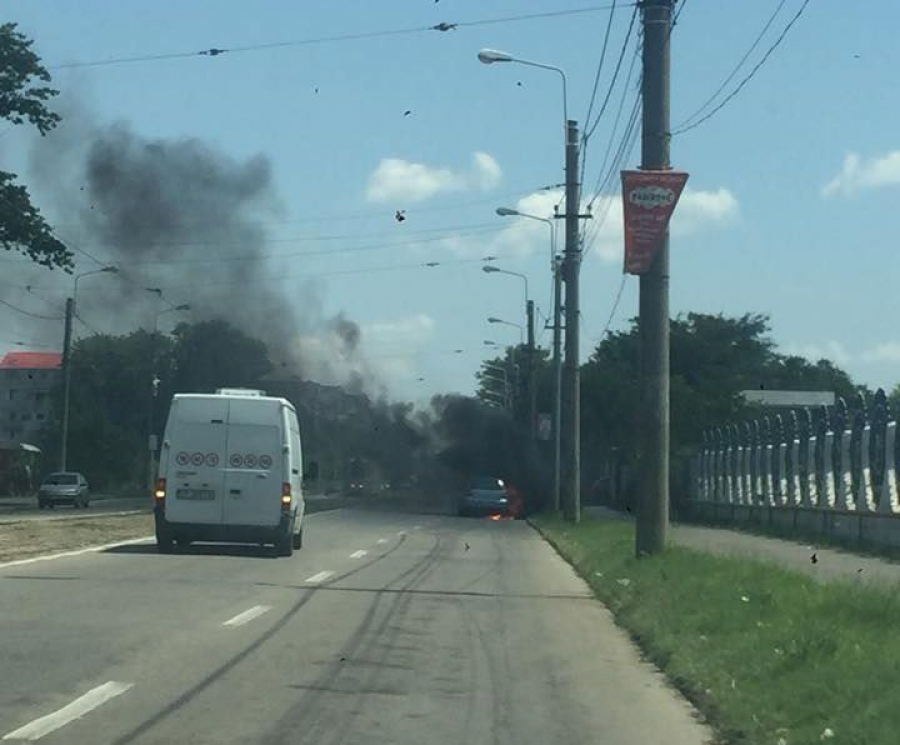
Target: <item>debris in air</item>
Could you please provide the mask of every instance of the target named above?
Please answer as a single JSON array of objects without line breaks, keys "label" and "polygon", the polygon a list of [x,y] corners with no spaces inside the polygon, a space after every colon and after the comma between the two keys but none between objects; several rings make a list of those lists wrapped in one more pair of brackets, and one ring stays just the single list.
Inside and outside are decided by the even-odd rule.
[{"label": "debris in air", "polygon": [[813,553],[810,558],[811,563],[813,564],[817,564],[818,562],[818,558],[816,553]]},{"label": "debris in air", "polygon": [[397,222],[402,222],[406,220],[405,211],[406,210],[397,210],[395,213],[395,218]]},{"label": "debris in air", "polygon": [[408,116],[412,113],[411,110],[407,110],[404,112],[404,116]]},{"label": "debris in air", "polygon": [[210,48],[210,49],[199,52],[200,55],[213,56],[217,56],[226,53],[227,51],[226,49],[214,48]]},{"label": "debris in air", "polygon": [[517,81],[517,86],[519,87],[523,87],[523,83],[521,81]]},{"label": "debris in air", "polygon": [[434,26],[430,29],[444,32],[456,29],[459,24],[453,23],[442,22]]}]

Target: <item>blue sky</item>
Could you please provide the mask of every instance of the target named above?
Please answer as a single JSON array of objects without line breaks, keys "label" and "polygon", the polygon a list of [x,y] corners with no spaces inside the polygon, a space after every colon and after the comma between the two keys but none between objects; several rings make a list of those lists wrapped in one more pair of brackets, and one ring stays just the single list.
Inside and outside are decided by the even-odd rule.
[{"label": "blue sky", "polygon": [[[564,68],[569,78],[569,115],[583,122],[609,14],[606,10],[573,16],[239,53],[53,71],[55,85],[99,122],[126,120],[146,138],[198,137],[237,160],[263,153],[271,159],[281,209],[268,226],[273,246],[347,247],[394,243],[384,248],[294,259],[276,265],[290,289],[318,296],[326,315],[342,312],[362,326],[362,353],[397,398],[420,400],[438,391],[471,392],[485,340],[515,342],[518,331],[485,323],[489,315],[522,322],[523,286],[516,278],[481,273],[481,257],[496,254],[496,265],[528,276],[531,294],[544,314],[550,312],[547,226],[494,215],[498,205],[549,214],[559,195],[539,189],[563,180],[562,123],[559,78],[550,72],[513,64],[484,66],[475,59],[479,48],[492,47]],[[893,245],[900,230],[900,149],[895,74],[900,6],[813,0],[780,47],[734,100],[708,122],[672,140],[672,164],[692,174],[672,225],[672,312],[770,313],[774,338],[786,351],[834,359],[862,383],[890,386],[900,380],[900,334],[885,320],[895,313],[900,257]],[[589,6],[589,0],[439,0],[258,2],[214,1],[128,3],[94,0],[14,0],[4,6],[48,65],[408,28]],[[711,95],[748,48],[779,2],[686,1],[672,48],[672,124],[678,125]],[[587,356],[606,325],[621,278],[621,210],[616,193],[598,196],[594,214],[609,213],[592,240],[582,273],[584,352]],[[585,187],[589,199],[611,132],[621,90],[618,86],[588,146]],[[52,322],[30,320],[4,309],[0,348],[20,339],[52,341],[58,334]],[[9,300],[38,313],[50,313],[70,286],[58,274],[41,277],[42,298],[5,287]],[[0,136],[1,161],[26,180],[30,136],[16,129]],[[604,96],[633,9],[620,2],[598,88]],[[802,3],[788,0],[746,68],[753,65]],[[612,328],[637,314],[637,279],[629,277]],[[105,331],[127,331],[116,318],[93,318],[92,325]],[[349,236],[338,241],[295,241],[323,235]],[[185,301],[184,287],[167,291],[173,301]],[[397,209],[406,210],[406,222],[393,220]],[[638,148],[625,166],[638,165]]]}]

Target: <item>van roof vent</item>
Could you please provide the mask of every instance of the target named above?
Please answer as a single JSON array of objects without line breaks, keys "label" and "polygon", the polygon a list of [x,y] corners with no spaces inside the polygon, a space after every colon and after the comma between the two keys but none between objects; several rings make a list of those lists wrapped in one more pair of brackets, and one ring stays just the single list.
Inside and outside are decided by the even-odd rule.
[{"label": "van roof vent", "polygon": [[266,395],[265,391],[256,389],[234,388],[221,388],[216,391],[216,395],[251,397],[261,397]]}]

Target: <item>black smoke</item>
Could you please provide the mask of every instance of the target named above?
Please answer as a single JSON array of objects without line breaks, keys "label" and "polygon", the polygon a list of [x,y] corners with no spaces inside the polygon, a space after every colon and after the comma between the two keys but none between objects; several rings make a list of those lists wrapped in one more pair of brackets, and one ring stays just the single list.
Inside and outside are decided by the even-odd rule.
[{"label": "black smoke", "polygon": [[[198,138],[146,138],[124,121],[102,126],[76,110],[57,131],[36,143],[31,158],[32,174],[43,194],[51,195],[61,238],[120,268],[125,282],[91,282],[79,303],[85,314],[123,328],[147,325],[158,310],[169,305],[190,304],[190,320],[222,319],[266,343],[276,367],[292,376],[351,385],[357,389],[380,390],[371,370],[359,354],[360,326],[342,314],[330,318],[323,313],[320,295],[312,280],[304,280],[302,258],[278,256],[291,248],[268,241],[272,226],[284,217],[268,157],[259,154],[243,159],[231,156]],[[77,272],[98,266],[79,251]]]}]

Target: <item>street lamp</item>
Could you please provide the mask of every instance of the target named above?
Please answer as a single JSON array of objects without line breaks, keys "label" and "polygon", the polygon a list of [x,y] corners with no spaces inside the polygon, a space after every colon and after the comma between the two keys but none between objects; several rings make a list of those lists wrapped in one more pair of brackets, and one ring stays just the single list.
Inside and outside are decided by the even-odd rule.
[{"label": "street lamp", "polygon": [[558,511],[560,504],[561,478],[561,413],[562,379],[561,328],[562,276],[561,263],[556,252],[556,234],[554,220],[520,212],[513,208],[500,207],[495,211],[500,217],[516,216],[546,223],[550,229],[551,269],[554,278],[553,317],[553,367],[554,373],[553,422],[554,452],[553,503],[554,511]]},{"label": "street lamp", "polygon": [[524,343],[524,328],[522,325],[518,324],[494,317],[488,317],[487,322],[493,324],[501,324],[506,325],[517,328],[520,334],[520,344]]},{"label": "street lamp", "polygon": [[78,274],[74,278],[72,299],[66,304],[66,311],[63,356],[64,378],[63,406],[60,457],[60,471],[67,471],[68,439],[71,377],[71,329],[72,319],[76,311],[78,284],[79,280],[88,276],[105,273],[118,273],[118,268],[111,265]]},{"label": "street lamp", "polygon": [[559,67],[515,57],[509,53],[486,48],[478,52],[478,60],[485,64],[502,63],[507,63],[511,62],[533,67],[554,71],[559,74],[562,80],[563,109],[564,113],[564,122],[568,120],[567,111],[567,80],[564,71]]},{"label": "street lamp", "polygon": [[[151,495],[154,488],[154,454],[157,448],[154,430],[154,406],[160,380],[157,373],[157,352],[156,337],[158,333],[158,320],[161,315],[172,312],[190,311],[192,307],[188,304],[182,304],[157,311],[154,315],[153,333],[151,337],[151,381],[148,411],[148,484]],[[158,288],[145,288],[156,295],[162,300],[162,290]]]},{"label": "street lamp", "polygon": [[508,53],[484,48],[477,56],[483,64],[512,62],[554,71],[560,75],[562,81],[565,165],[566,237],[565,259],[560,270],[566,283],[565,312],[565,340],[564,387],[566,392],[565,421],[566,438],[565,469],[567,475],[565,489],[567,496],[566,517],[575,522],[580,520],[580,378],[579,365],[580,299],[579,277],[581,256],[579,220],[590,216],[579,214],[580,188],[578,172],[579,154],[578,122],[569,120],[567,110],[567,80],[563,70],[555,66],[517,58]]},{"label": "street lamp", "polygon": [[481,270],[486,273],[498,273],[521,278],[523,280],[525,287],[525,299],[527,304],[529,296],[528,283],[528,277],[524,274],[502,269],[493,265],[484,265]]}]

